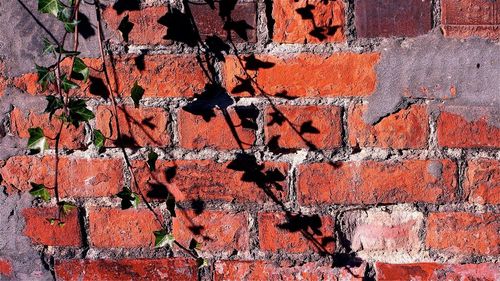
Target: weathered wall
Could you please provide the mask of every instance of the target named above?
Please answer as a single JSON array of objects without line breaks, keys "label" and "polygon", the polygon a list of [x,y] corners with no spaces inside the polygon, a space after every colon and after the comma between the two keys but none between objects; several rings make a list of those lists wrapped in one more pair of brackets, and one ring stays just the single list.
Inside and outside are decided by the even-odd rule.
[{"label": "weathered wall", "polygon": [[[500,3],[495,0],[343,0],[319,1],[263,0],[216,4],[214,11],[206,2],[189,5],[200,35],[210,48],[201,50],[184,25],[186,21],[182,1],[167,2],[147,0],[138,5],[125,1],[104,1],[103,21],[116,63],[114,69],[121,108],[118,115],[136,180],[178,242],[188,245],[192,237],[203,242],[201,254],[209,260],[209,267],[198,269],[195,261],[176,247],[153,249],[153,232],[161,227],[143,203],[137,209],[121,210],[117,193],[132,180],[117,143],[107,139],[104,152],[96,149],[91,140],[92,129],[99,129],[112,140],[117,135],[109,93],[101,86],[103,75],[94,69],[81,95],[87,98],[97,118],[81,128],[68,127],[63,130],[57,180],[61,197],[79,207],[67,217],[63,228],[46,221],[57,212],[54,200],[46,204],[29,196],[30,182],[42,183],[51,188],[55,183],[55,144],[43,155],[26,155],[27,128],[40,126],[53,139],[61,122],[45,113],[46,100],[35,80],[34,63],[48,63],[40,52],[44,32],[20,2],[52,32],[59,35],[57,25],[36,11],[36,0],[9,0],[0,2],[0,189],[0,280],[140,280],[281,280],[465,280],[500,280],[499,260],[500,249]],[[87,64],[99,69],[94,7],[83,2],[82,11],[93,24],[79,36]],[[218,6],[227,8],[238,27],[231,35],[237,50],[212,37],[228,39]],[[135,80],[147,90],[139,108],[135,108],[128,94]],[[156,171],[150,173],[146,160],[150,147],[160,155]],[[179,208],[173,218],[164,200],[169,192],[175,196]],[[116,29],[126,15],[132,28],[126,37]],[[206,63],[205,54],[218,55],[218,61]]]}]

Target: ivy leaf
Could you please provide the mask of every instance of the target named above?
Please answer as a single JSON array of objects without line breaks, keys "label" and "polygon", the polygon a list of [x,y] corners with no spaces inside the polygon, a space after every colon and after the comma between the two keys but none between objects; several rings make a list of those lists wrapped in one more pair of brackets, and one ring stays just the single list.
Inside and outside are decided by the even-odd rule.
[{"label": "ivy leaf", "polygon": [[35,127],[37,128],[29,128],[28,131],[30,136],[28,142],[28,149],[34,150],[43,153],[48,147],[47,139],[44,135],[43,130],[39,127]]},{"label": "ivy leaf", "polygon": [[79,74],[83,77],[83,81],[86,82],[88,78],[90,73],[89,69],[85,63],[80,58],[76,57],[75,57],[72,71],[75,73]]},{"label": "ivy leaf", "polygon": [[79,86],[73,82],[67,79],[66,75],[63,75],[61,78],[61,86],[63,90],[63,91],[68,92],[69,90],[79,88]]},{"label": "ivy leaf", "polygon": [[62,221],[58,222],[58,224],[57,225],[62,228],[63,227],[65,226],[65,222],[60,222]]},{"label": "ivy leaf", "polygon": [[39,198],[41,198],[43,201],[48,202],[50,201],[50,194],[47,189],[43,184],[30,183],[32,187],[32,189],[28,192],[33,196]]},{"label": "ivy leaf", "polygon": [[124,209],[128,209],[132,207],[136,209],[140,202],[140,199],[138,195],[130,190],[129,188],[125,187],[124,187],[122,191],[117,194],[118,197],[122,199],[121,204],[121,208]]},{"label": "ivy leaf", "polygon": [[158,158],[158,154],[151,150],[148,154],[148,158],[147,163],[149,167],[150,171],[154,171],[156,168],[156,162]]},{"label": "ivy leaf", "polygon": [[37,70],[38,78],[37,83],[38,83],[43,87],[41,88],[45,91],[49,83],[51,83],[55,82],[55,76],[54,72],[49,69],[45,67],[40,66],[35,64],[36,72]]},{"label": "ivy leaf", "polygon": [[134,102],[136,108],[137,107],[139,106],[139,103],[143,96],[145,91],[142,87],[138,85],[137,81],[136,81],[131,91],[131,97]]},{"label": "ivy leaf", "polygon": [[56,50],[57,46],[58,45],[55,45],[46,38],[43,38],[43,54],[50,54],[55,55]]},{"label": "ivy leaf", "polygon": [[66,215],[70,213],[76,206],[70,202],[62,201],[58,203],[60,209],[63,214]]},{"label": "ivy leaf", "polygon": [[197,258],[197,263],[199,269],[200,267],[200,269],[208,266],[208,260],[200,257],[201,258]]},{"label": "ivy leaf", "polygon": [[69,115],[71,116],[63,116],[67,121],[68,122],[72,123],[75,127],[78,127],[80,122],[87,122],[95,117],[94,113],[90,110],[88,109],[86,105],[86,101],[81,99],[73,99],[68,102]]},{"label": "ivy leaf", "polygon": [[63,103],[62,99],[54,96],[47,96],[46,98],[48,102],[47,106],[44,112],[47,113],[49,113],[49,120],[50,120],[55,112],[59,109],[63,108]]},{"label": "ivy leaf", "polygon": [[51,224],[49,225],[54,225],[56,221],[56,219],[54,218],[48,218],[47,221]]},{"label": "ivy leaf", "polygon": [[175,241],[174,235],[167,233],[168,232],[164,229],[161,230],[157,231],[154,231],[155,241],[155,248],[159,248],[167,246],[168,245],[171,249],[173,246],[173,244]]},{"label": "ivy leaf", "polygon": [[63,8],[63,4],[58,0],[38,0],[38,11],[42,13],[48,13],[53,15],[57,18],[60,12]]},{"label": "ivy leaf", "polygon": [[101,131],[99,130],[94,130],[93,133],[93,142],[97,149],[100,150],[104,145],[105,138]]},{"label": "ivy leaf", "polygon": [[198,242],[193,238],[192,238],[189,245],[189,249],[192,250],[197,250],[201,249],[202,244]]}]

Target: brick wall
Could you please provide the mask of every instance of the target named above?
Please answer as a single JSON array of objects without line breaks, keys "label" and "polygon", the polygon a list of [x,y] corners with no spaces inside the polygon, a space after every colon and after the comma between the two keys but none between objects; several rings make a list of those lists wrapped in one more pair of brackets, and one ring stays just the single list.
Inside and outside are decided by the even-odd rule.
[{"label": "brick wall", "polygon": [[[96,45],[96,30],[91,25],[82,38],[86,64],[92,66],[89,80],[76,95],[86,98],[96,118],[83,127],[64,126],[56,157],[56,141],[50,140],[46,154],[28,155],[25,150],[29,127],[41,127],[52,140],[62,123],[44,112],[46,102],[35,73],[18,69],[44,58],[38,54],[0,53],[0,150],[0,203],[0,280],[221,280],[500,280],[500,121],[499,81],[500,69],[498,40],[500,36],[500,2],[493,0],[435,0],[387,1],[375,0],[199,2],[183,6],[181,2],[147,1],[138,2],[104,1],[102,21],[114,61],[112,82],[116,87],[118,105],[116,111],[106,88]],[[43,184],[51,190],[57,184],[60,197],[78,207],[65,218],[63,227],[46,219],[57,216],[56,199],[46,202],[30,197],[31,182]],[[193,239],[201,243],[199,254],[208,260],[208,266],[200,268],[195,260],[178,247],[154,248],[154,232],[165,226],[180,244],[188,246]],[[136,182],[145,200],[136,208],[122,210],[117,193]],[[11,34],[5,24],[0,31],[20,48],[35,48],[40,44],[22,39],[29,35]],[[136,81],[145,89],[144,98],[135,107],[129,90]],[[100,151],[92,142],[92,129],[99,129],[107,139]],[[84,16],[96,26],[91,5],[83,3]],[[147,161],[150,150],[160,155],[153,171]],[[3,18],[24,9],[12,1]],[[24,10],[26,24],[37,30],[33,20]],[[167,201],[174,196],[176,203],[175,215]]]}]

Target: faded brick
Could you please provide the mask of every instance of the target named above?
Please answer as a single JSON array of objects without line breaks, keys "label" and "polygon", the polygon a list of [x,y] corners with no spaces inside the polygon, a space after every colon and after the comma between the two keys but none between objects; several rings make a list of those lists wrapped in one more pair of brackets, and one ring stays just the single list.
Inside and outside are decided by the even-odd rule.
[{"label": "faded brick", "polygon": [[441,16],[445,36],[463,38],[475,36],[493,39],[497,39],[500,38],[500,17],[498,16],[500,13],[500,6],[497,1],[483,0],[441,0],[442,11]]}]

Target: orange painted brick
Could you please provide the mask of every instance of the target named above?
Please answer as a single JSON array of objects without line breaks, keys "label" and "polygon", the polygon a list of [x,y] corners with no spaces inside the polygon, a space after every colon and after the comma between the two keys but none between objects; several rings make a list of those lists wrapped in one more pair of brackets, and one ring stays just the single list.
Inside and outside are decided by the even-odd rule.
[{"label": "orange painted brick", "polygon": [[[119,14],[116,10],[111,7],[104,8],[102,15],[104,20],[108,25],[108,29],[114,33],[115,38],[128,39],[128,42],[134,44],[152,44],[152,45],[169,43],[170,40],[165,40],[164,38],[167,33],[167,27],[157,22],[158,20],[168,12],[168,8],[165,6],[161,6],[157,7],[147,7],[140,10],[127,11]],[[122,21],[132,25],[130,30],[128,33],[128,38],[124,38],[122,33],[118,29]],[[124,18],[128,16],[128,20]]]},{"label": "orange painted brick", "polygon": [[46,245],[49,246],[82,246],[82,240],[79,220],[78,217],[78,212],[75,208],[68,214],[60,217],[60,220],[65,224],[59,227],[58,223],[50,224],[49,219],[54,218],[59,218],[58,213],[59,213],[58,208],[54,207],[50,208],[27,208],[22,211],[26,225],[23,233],[31,239],[33,243]]},{"label": "orange painted brick", "polygon": [[201,249],[205,251],[217,251],[232,252],[233,250],[242,251],[248,250],[249,245],[248,216],[246,213],[228,213],[221,211],[210,211],[206,210],[199,214],[190,210],[186,211],[178,210],[174,219],[173,217],[173,234],[175,239],[184,245],[189,245],[191,239],[195,239],[202,244]]},{"label": "orange painted brick", "polygon": [[327,253],[332,253],[335,249],[335,242],[333,230],[334,228],[333,218],[326,216],[317,216],[319,215],[307,216],[293,215],[287,218],[283,213],[261,213],[258,217],[260,249],[266,251],[275,252],[282,251],[292,253],[314,252]]},{"label": "orange painted brick", "polygon": [[[60,157],[58,167],[58,181],[59,193],[61,197],[95,197],[110,196],[119,192],[123,184],[123,174],[122,161],[119,159],[90,159],[66,157]],[[30,182],[44,185],[52,190],[55,185],[55,176],[56,162],[55,157],[49,156],[40,158],[31,156],[17,156],[8,159],[4,167],[0,168],[0,174],[3,179],[3,184],[11,188],[24,191],[31,189]]]},{"label": "orange painted brick", "polygon": [[[245,149],[250,148],[254,143],[256,138],[255,133],[257,129],[256,119],[258,115],[258,111],[248,107],[237,107],[228,110],[228,116],[224,116],[222,112],[218,110],[213,112],[215,116],[209,118],[210,120],[204,118],[204,114],[194,114],[184,110],[180,110],[178,120],[180,145],[185,148],[190,149],[201,149],[205,148],[222,149],[239,149],[240,145]],[[208,111],[206,114],[210,114]]]},{"label": "orange painted brick", "polygon": [[314,281],[325,280],[361,280],[364,276],[366,265],[363,264],[358,267],[340,268],[340,270],[335,270],[330,266],[326,266],[316,262],[310,262],[300,265],[292,266],[284,264],[277,265],[273,263],[260,260],[252,261],[228,260],[224,260],[215,262],[214,271],[214,281],[220,281],[239,280],[244,276],[246,280],[310,280]]},{"label": "orange painted brick", "polygon": [[484,0],[443,0],[441,3],[442,11],[441,16],[442,22],[442,26],[445,36],[461,38],[472,37],[476,36],[493,39],[497,39],[500,38],[500,19],[498,15],[500,12],[500,5],[494,1]]},{"label": "orange painted brick", "polygon": [[466,176],[464,183],[464,188],[468,201],[472,203],[485,204],[500,204],[500,163],[498,160],[488,159],[478,159],[468,161]]},{"label": "orange painted brick", "polygon": [[16,87],[32,95],[38,94],[38,93],[42,92],[42,87],[37,83],[38,77],[37,73],[27,73],[22,75],[21,75],[12,79],[12,84]]},{"label": "orange painted brick", "polygon": [[[131,106],[117,108],[118,119],[122,140],[122,144],[126,146],[146,146],[163,147],[170,144],[170,137],[167,128],[169,120],[167,113],[163,108],[149,107],[143,107],[135,108]],[[117,139],[117,130],[115,112],[113,106],[98,106],[96,116],[96,128],[100,130],[107,139],[105,143],[105,147],[116,147],[120,145]]]},{"label": "orange painted brick", "polygon": [[492,213],[476,214],[461,212],[450,212],[446,213],[431,213],[428,218],[426,242],[427,247],[432,249],[450,253],[461,254],[488,255],[494,256],[500,254],[500,237],[497,232],[500,227],[500,215]]},{"label": "orange painted brick", "polygon": [[91,244],[95,247],[100,248],[113,248],[117,247],[122,248],[151,247],[154,245],[154,237],[153,232],[159,230],[161,227],[154,214],[148,209],[129,209],[125,210],[108,208],[94,208],[89,211],[89,228]]},{"label": "orange painted brick", "polygon": [[279,0],[273,2],[273,19],[275,20],[274,27],[273,41],[281,43],[309,43],[332,42],[340,42],[345,41],[344,30],[344,24],[345,20],[344,11],[344,2],[337,0],[327,2],[318,0],[308,1]]},{"label": "orange painted brick", "polygon": [[400,162],[392,161],[385,161],[379,162],[375,161],[355,162],[323,163],[304,164],[299,167],[298,192],[299,203],[307,205],[324,204],[364,204],[424,202],[431,203],[454,202],[457,185],[456,172],[457,168],[454,162],[447,160],[405,160]]},{"label": "orange painted brick", "polygon": [[[380,57],[378,53],[357,54],[351,53],[339,53],[330,55],[304,54],[272,56],[274,55],[261,55],[254,57],[250,56],[243,59],[243,67],[235,56],[227,56],[225,68],[226,86],[229,92],[239,95],[246,95],[261,94],[258,88],[262,89],[266,95],[276,96],[303,97],[326,97],[349,96],[368,96],[374,92],[376,83],[376,74],[374,68]],[[253,77],[258,86],[246,87],[248,77],[244,70]]]},{"label": "orange painted brick", "polygon": [[406,280],[427,280],[431,281],[438,280],[496,280],[500,277],[500,270],[497,265],[493,263],[471,264],[448,264],[426,263],[400,264],[389,264],[377,262],[375,265],[377,280],[383,281]]},{"label": "orange painted brick", "polygon": [[62,124],[62,121],[54,116],[50,121],[48,112],[39,114],[32,111],[28,112],[24,112],[17,108],[14,108],[11,113],[11,121],[10,126],[13,133],[21,138],[29,139],[29,134],[28,129],[38,127],[42,128],[44,134],[48,139],[49,147],[54,148],[55,146],[55,139],[60,129],[61,130],[60,143],[59,142],[60,148],[73,149],[80,149],[85,148],[85,129],[83,125],[79,126],[79,128],[69,124]]},{"label": "orange painted brick", "polygon": [[460,148],[500,148],[500,129],[488,123],[488,118],[492,118],[494,117],[484,116],[476,121],[468,121],[459,115],[447,112],[441,112],[437,124],[438,142],[441,147]]},{"label": "orange painted brick", "polygon": [[342,135],[341,112],[340,108],[335,106],[277,106],[276,108],[272,107],[267,108],[265,114],[265,131],[266,142],[271,149],[276,148],[294,149],[294,148],[331,149],[342,146]]},{"label": "orange painted brick", "polygon": [[198,273],[195,259],[175,258],[160,258],[158,259],[132,259],[110,260],[58,260],[55,264],[55,272],[57,280],[72,281],[115,280],[135,280],[139,281],[156,280],[176,280],[181,281],[198,280]]},{"label": "orange painted brick", "polygon": [[416,105],[409,108],[397,112],[384,118],[378,123],[374,125],[366,124],[363,119],[363,115],[366,110],[366,106],[362,105],[358,105],[349,107],[348,119],[349,145],[354,146],[367,147],[376,147],[400,149],[411,148],[424,148],[427,144],[427,140],[429,133],[428,113],[425,107]]},{"label": "orange painted brick", "polygon": [[5,259],[0,258],[0,276],[11,277],[13,273],[12,265],[10,261]]},{"label": "orange painted brick", "polygon": [[[228,202],[257,202],[262,203],[272,201],[258,185],[263,184],[270,184],[269,189],[280,201],[285,201],[287,193],[286,180],[288,165],[284,163],[278,163],[266,162],[259,166],[262,170],[251,170],[246,173],[233,167],[235,162],[218,163],[208,160],[183,160],[173,161],[157,160],[156,165],[156,170],[152,173],[145,161],[133,161],[135,175],[140,187],[144,188],[143,192],[152,199],[165,199],[170,192],[178,201],[203,200],[220,200]],[[245,161],[238,165],[246,166]]]}]

